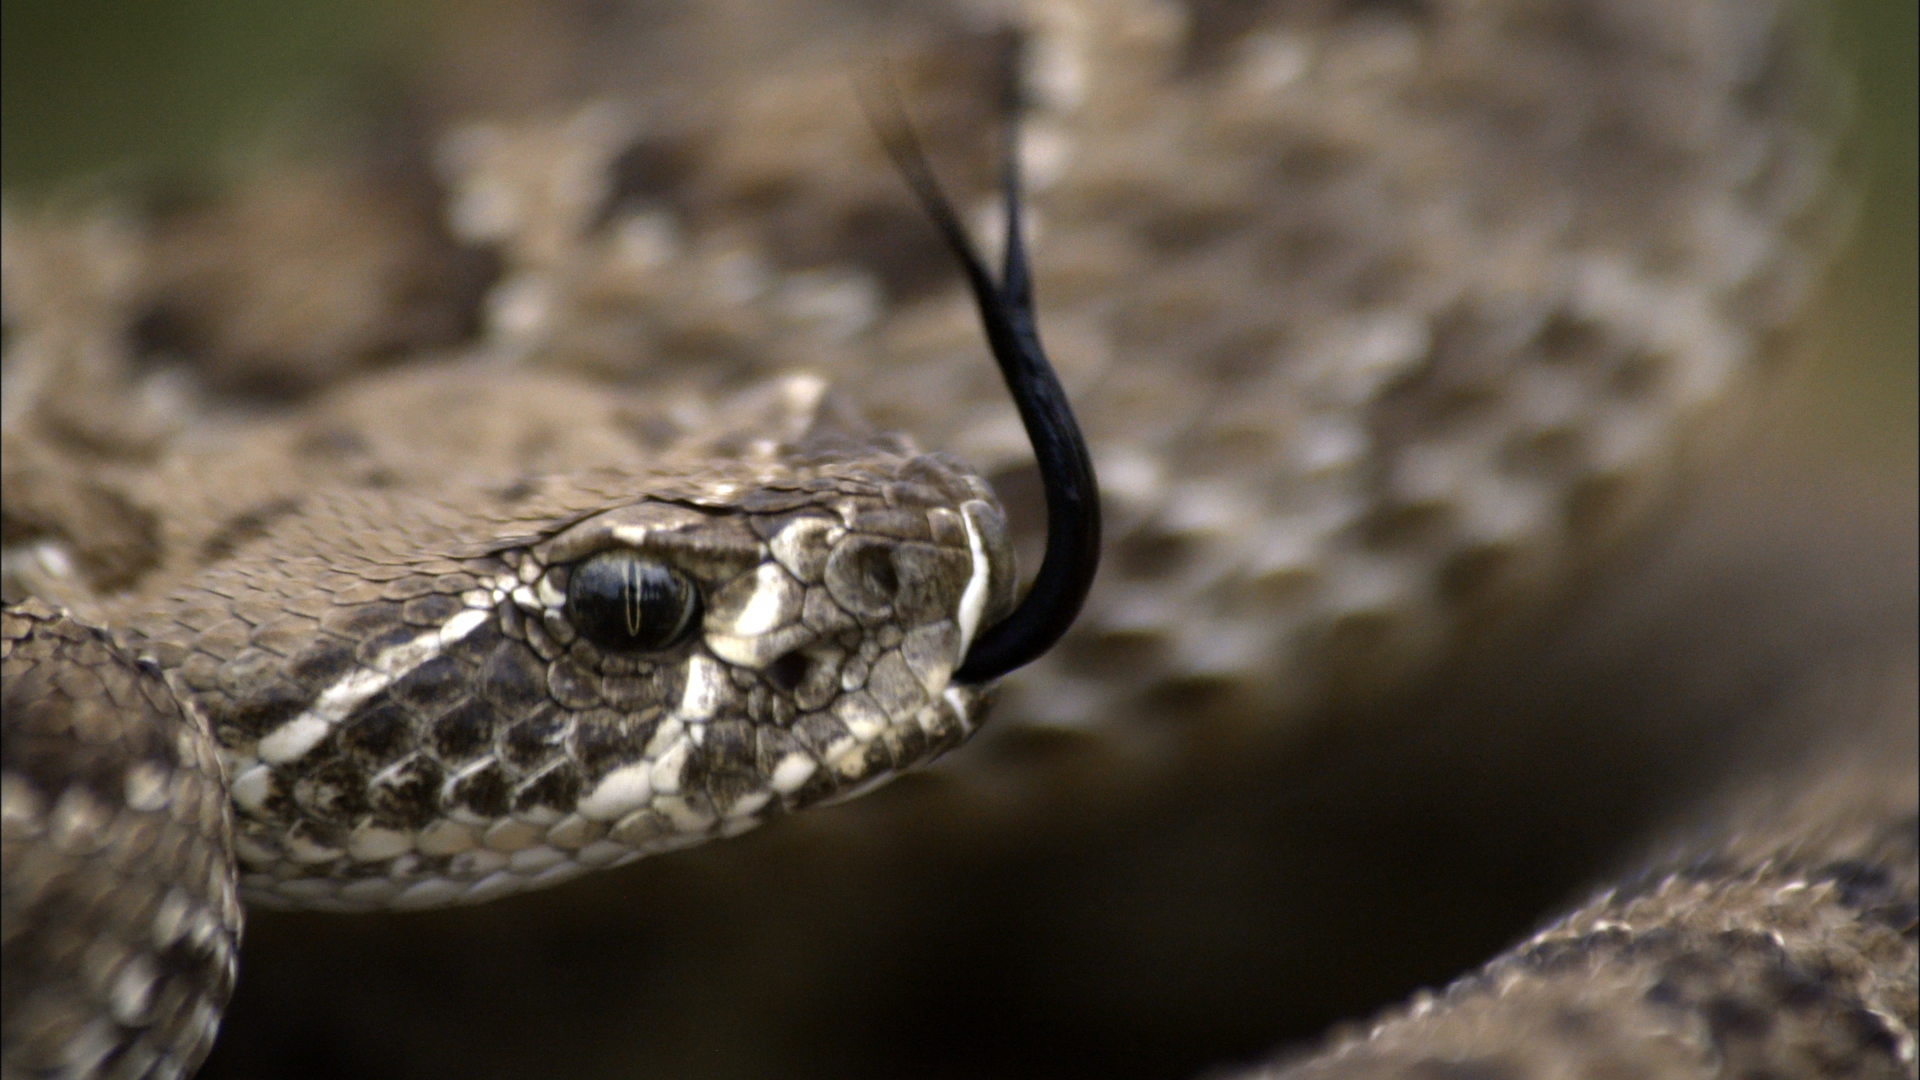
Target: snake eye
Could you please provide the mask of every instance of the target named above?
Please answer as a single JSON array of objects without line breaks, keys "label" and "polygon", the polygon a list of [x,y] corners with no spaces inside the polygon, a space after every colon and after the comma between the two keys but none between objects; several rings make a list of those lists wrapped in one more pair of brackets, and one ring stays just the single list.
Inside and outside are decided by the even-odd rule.
[{"label": "snake eye", "polygon": [[701,605],[698,589],[683,575],[660,562],[627,550],[612,550],[592,556],[574,568],[567,588],[566,613],[583,637],[602,648],[626,652],[663,650],[683,641],[698,623]]}]

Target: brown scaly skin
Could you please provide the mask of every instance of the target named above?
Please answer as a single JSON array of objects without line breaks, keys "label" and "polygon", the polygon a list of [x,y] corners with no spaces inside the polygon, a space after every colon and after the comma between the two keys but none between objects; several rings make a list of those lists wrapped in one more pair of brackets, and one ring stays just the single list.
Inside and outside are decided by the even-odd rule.
[{"label": "brown scaly skin", "polygon": [[[1527,1079],[1575,1076],[1721,1077],[1746,1076],[1894,1078],[1913,1075],[1920,1009],[1917,999],[1916,795],[1912,740],[1890,730],[1882,759],[1847,754],[1748,789],[1716,806],[1699,832],[1469,977],[1329,1043],[1312,1057],[1247,1075],[1290,1080],[1447,1076]],[[1889,719],[1912,728],[1912,713]]]},{"label": "brown scaly skin", "polygon": [[230,804],[214,741],[202,721],[183,710],[154,667],[140,663],[103,633],[35,600],[6,608],[0,639],[5,714],[0,833],[6,867],[3,998],[6,1075],[76,1074],[177,1076],[196,1065],[210,1047],[235,978],[240,919],[235,886]]}]

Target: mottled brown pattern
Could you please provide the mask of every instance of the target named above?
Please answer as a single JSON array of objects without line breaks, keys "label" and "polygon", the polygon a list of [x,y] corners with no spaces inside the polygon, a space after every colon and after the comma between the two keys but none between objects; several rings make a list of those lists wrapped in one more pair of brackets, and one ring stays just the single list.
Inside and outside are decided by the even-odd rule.
[{"label": "mottled brown pattern", "polygon": [[181,1075],[206,1055],[234,982],[241,917],[233,881],[232,815],[215,746],[204,726],[182,710],[154,667],[139,661],[105,634],[38,602],[7,607],[0,642],[5,682],[4,752],[0,754],[0,839],[6,871],[0,939],[7,959],[0,980],[0,1060],[7,1075]]},{"label": "mottled brown pattern", "polygon": [[1897,711],[1869,741],[1887,757],[1877,760],[1851,748],[1810,764],[1784,783],[1754,785],[1718,801],[1689,837],[1480,971],[1331,1043],[1308,1060],[1256,1074],[1277,1079],[1504,1076],[1513,1080],[1566,1076],[1723,1077],[1742,1076],[1891,1078],[1912,1075],[1920,1023],[1919,872],[1916,863],[1915,741]]}]

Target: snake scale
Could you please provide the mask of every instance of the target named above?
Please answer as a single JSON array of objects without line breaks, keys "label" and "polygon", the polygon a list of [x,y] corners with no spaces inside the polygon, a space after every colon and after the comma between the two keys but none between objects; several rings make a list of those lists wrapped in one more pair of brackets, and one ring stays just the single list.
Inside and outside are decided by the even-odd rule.
[{"label": "snake scale", "polygon": [[[27,1031],[130,1075],[193,1068],[235,975],[236,897],[210,875],[220,819],[232,813],[248,900],[360,909],[486,898],[741,828],[767,809],[845,795],[970,734],[981,704],[947,679],[973,635],[1012,606],[1011,550],[1031,566],[1039,498],[1026,441],[984,363],[972,304],[897,183],[847,86],[847,43],[870,55],[873,27],[825,3],[784,14],[634,12],[610,28],[536,6],[495,84],[422,90],[434,134],[393,159],[288,165],[157,217],[7,214],[6,545],[8,613],[8,1072]],[[1547,608],[1642,521],[1777,349],[1832,243],[1830,106],[1817,49],[1790,7],[1727,3],[1178,4],[1143,0],[1042,1],[881,19],[895,78],[940,165],[993,206],[974,162],[997,122],[990,77],[1010,20],[1024,43],[1025,138],[1042,327],[1099,467],[1109,538],[1103,575],[1069,638],[1001,686],[979,739],[874,814],[958,821],[897,827],[907,835],[1001,834],[1124,811],[1163,779],[1296,745],[1321,717],[1360,715]],[[1725,812],[1748,830],[1647,868],[1449,991],[1275,1068],[1342,1076],[1729,1075],[1746,1068],[1894,1076],[1913,1068],[1911,799],[1900,776],[1853,804],[1817,783],[1779,809]],[[602,564],[626,583],[656,571],[670,632],[698,622],[700,647],[664,667],[600,657],[567,617],[572,576],[618,546],[643,558]],[[720,1057],[667,1055],[633,1067],[584,1059],[580,1072],[705,1072]],[[37,996],[22,957],[82,974],[69,998]],[[40,716],[134,761],[36,742]],[[157,1037],[122,1051],[77,1011],[103,1003],[112,1024]],[[222,754],[161,735],[200,710]],[[487,1056],[471,1050],[403,1071],[475,1074]],[[775,832],[816,855],[821,836],[807,814]],[[143,894],[132,859],[159,850],[163,884]],[[755,51],[818,19],[778,66]],[[833,1072],[819,1044],[776,1073]]]}]

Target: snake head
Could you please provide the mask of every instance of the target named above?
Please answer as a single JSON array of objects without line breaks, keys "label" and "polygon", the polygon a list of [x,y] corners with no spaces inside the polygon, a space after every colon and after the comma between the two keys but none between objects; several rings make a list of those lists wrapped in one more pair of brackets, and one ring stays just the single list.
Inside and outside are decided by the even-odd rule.
[{"label": "snake head", "polygon": [[697,482],[662,476],[652,498],[593,515],[535,544],[500,553],[520,579],[499,602],[501,635],[524,645],[505,662],[530,665],[515,678],[541,684],[579,730],[597,733],[574,747],[582,775],[573,814],[608,826],[608,839],[638,854],[681,846],[742,828],[761,817],[850,796],[935,757],[972,734],[981,702],[981,687],[951,681],[977,633],[1012,607],[1013,564],[1006,523],[983,479],[941,456],[916,454],[900,440],[889,438],[859,449],[806,447],[770,464],[705,465]]},{"label": "snake head", "polygon": [[[364,909],[471,902],[558,882],[587,870],[736,833],[774,815],[850,796],[929,760],[967,738],[982,715],[983,687],[953,679],[977,633],[1013,608],[1014,568],[1006,523],[983,478],[941,455],[918,453],[906,439],[795,424],[782,437],[757,424],[644,464],[589,469],[463,492],[316,493],[261,539],[274,556],[215,567],[141,623],[145,646],[211,723],[231,778],[245,894],[270,904]],[[818,381],[789,380],[780,391],[794,414],[819,415]]]},{"label": "snake head", "polygon": [[590,869],[739,832],[775,814],[854,795],[959,744],[974,728],[984,686],[1051,648],[1079,612],[1099,558],[1097,485],[1083,440],[1039,341],[1018,212],[1017,156],[1009,152],[1003,180],[1009,213],[1002,275],[993,280],[903,124],[879,121],[883,140],[948,242],[974,293],[992,351],[1034,444],[1048,504],[1048,546],[1037,575],[1016,607],[1008,529],[985,481],[944,457],[917,453],[905,439],[812,425],[783,440],[742,431],[675,457],[516,482],[481,499],[368,494],[311,498],[272,531],[275,560],[202,583],[145,638],[175,653],[162,661],[209,719],[230,770],[245,891],[268,902],[365,908],[469,902],[552,883]]}]

